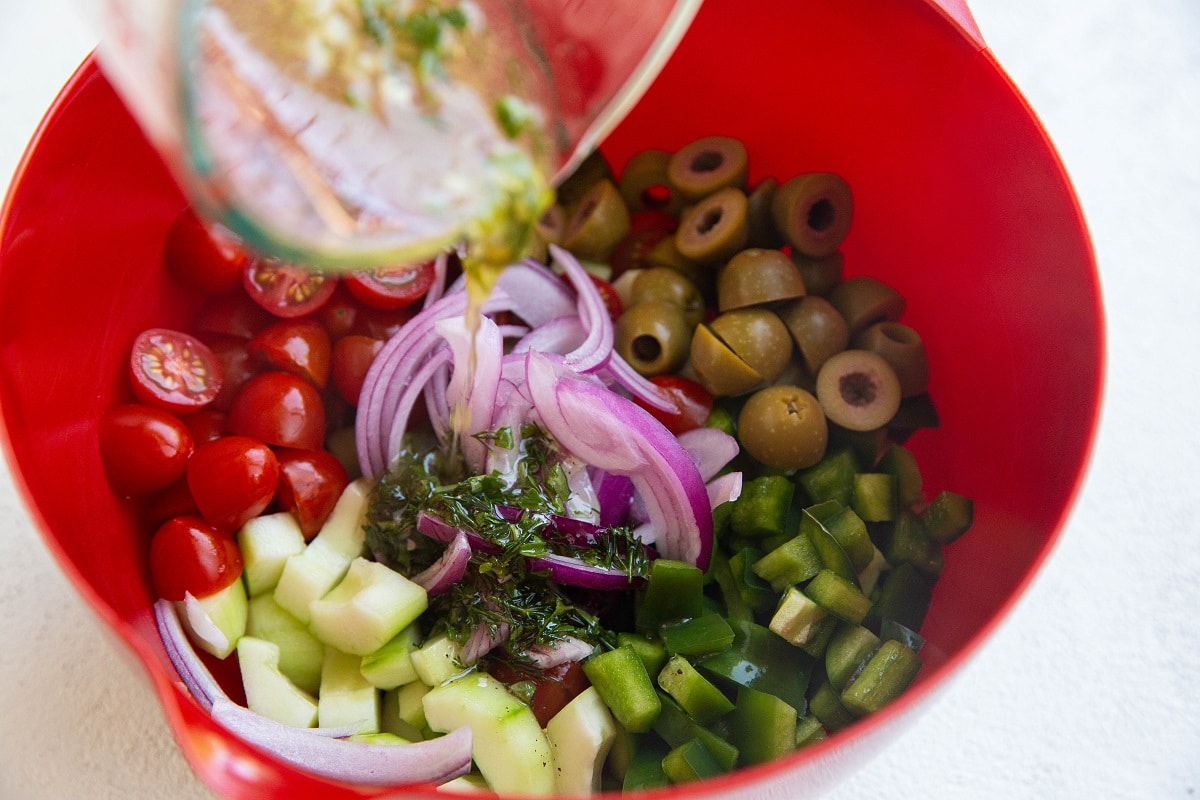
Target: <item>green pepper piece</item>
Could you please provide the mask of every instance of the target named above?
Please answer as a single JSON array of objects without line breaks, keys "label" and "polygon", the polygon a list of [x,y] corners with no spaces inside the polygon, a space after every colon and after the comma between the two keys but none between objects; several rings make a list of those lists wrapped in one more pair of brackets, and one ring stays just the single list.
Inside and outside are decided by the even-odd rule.
[{"label": "green pepper piece", "polygon": [[730,687],[744,686],[774,695],[794,706],[802,714],[807,706],[805,695],[814,663],[812,658],[764,626],[751,622],[732,622],[735,635],[733,646],[725,651],[702,659],[695,664],[701,672]]},{"label": "green pepper piece", "polygon": [[851,507],[866,522],[882,522],[894,519],[898,509],[898,490],[896,478],[889,473],[879,472],[857,473],[854,478]]},{"label": "green pepper piece", "polygon": [[742,763],[747,765],[764,763],[776,759],[793,751],[796,745],[796,728],[798,717],[796,708],[776,696],[742,686],[738,691],[736,706],[733,715],[733,739],[741,755]]},{"label": "green pepper piece", "polygon": [[805,594],[829,613],[846,622],[857,625],[863,621],[871,609],[872,603],[857,587],[857,582],[849,580],[828,569],[822,569],[809,583],[804,590]]},{"label": "green pepper piece", "polygon": [[833,499],[843,505],[849,505],[853,489],[853,477],[860,469],[853,451],[849,447],[835,451],[831,450],[816,464],[800,471],[795,476],[796,484],[803,490],[810,503],[816,504]]},{"label": "green pepper piece", "polygon": [[927,579],[910,563],[902,563],[889,572],[882,585],[871,612],[872,620],[894,620],[914,631],[919,631],[931,601],[931,590]]},{"label": "green pepper piece", "polygon": [[814,513],[812,509],[805,509],[802,514],[800,528],[801,533],[807,536],[820,556],[823,566],[857,585],[857,573],[851,560],[841,545]]},{"label": "green pepper piece", "polygon": [[827,739],[828,735],[820,721],[814,715],[807,715],[798,720],[796,728],[796,747],[800,748]]},{"label": "green pepper piece", "polygon": [[782,592],[787,588],[804,582],[812,578],[822,567],[821,559],[809,536],[804,534],[798,534],[766,554],[751,565],[754,573],[769,583],[775,592]]},{"label": "green pepper piece", "polygon": [[882,644],[863,669],[860,675],[841,694],[842,703],[850,713],[860,717],[877,711],[898,697],[911,684],[922,664],[914,651],[897,640],[888,640]]},{"label": "green pepper piece", "polygon": [[929,536],[943,545],[950,544],[969,529],[973,523],[973,501],[965,496],[949,491],[944,490],[937,495],[924,510],[921,516]]},{"label": "green pepper piece", "polygon": [[657,681],[660,687],[675,699],[688,715],[701,724],[707,724],[733,710],[734,705],[720,690],[701,675],[685,657],[676,655],[670,658],[658,675]]},{"label": "green pepper piece", "polygon": [[703,595],[704,573],[696,567],[681,561],[659,558],[653,562],[637,613],[637,628],[650,633],[657,633],[662,624],[696,617],[703,613]]},{"label": "green pepper piece", "polygon": [[730,410],[722,406],[716,406],[710,413],[705,423],[705,427],[718,429],[731,436],[736,436],[736,418]]},{"label": "green pepper piece", "polygon": [[876,549],[870,537],[867,526],[863,519],[851,508],[841,508],[835,513],[821,520],[826,529],[842,547],[856,572],[861,572],[872,561]]},{"label": "green pepper piece", "polygon": [[692,739],[669,752],[662,760],[662,769],[673,784],[681,784],[709,778],[724,772],[713,753],[698,739]]},{"label": "green pepper piece", "polygon": [[649,675],[656,675],[668,658],[665,646],[659,639],[630,632],[620,632],[617,637],[617,643],[619,647],[629,646],[637,653]]},{"label": "green pepper piece", "polygon": [[653,730],[672,748],[677,747],[692,739],[700,739],[726,770],[732,769],[739,759],[739,750],[715,731],[705,727],[696,722],[668,695],[660,693],[661,712],[653,724]]},{"label": "green pepper piece", "polygon": [[907,508],[922,499],[923,480],[914,455],[905,446],[892,442],[885,450],[878,465],[879,470],[893,475],[896,479],[898,503],[901,508]]},{"label": "green pepper piece", "polygon": [[749,621],[753,619],[753,612],[745,600],[730,566],[729,558],[719,549],[714,552],[710,572],[719,590],[724,606],[725,614],[730,621]]},{"label": "green pepper piece", "polygon": [[944,566],[945,560],[941,545],[929,535],[921,518],[909,511],[905,511],[898,515],[894,523],[884,551],[887,560],[894,565],[909,563],[932,578],[936,578]]},{"label": "green pepper piece", "polygon": [[840,622],[837,617],[827,615],[822,621],[817,630],[800,649],[810,657],[818,661],[823,660],[830,640]]},{"label": "green pepper piece", "polygon": [[734,633],[728,622],[720,614],[710,613],[687,620],[665,624],[660,630],[660,635],[668,653],[692,656],[703,656],[730,648],[734,638]]},{"label": "green pepper piece", "polygon": [[795,487],[791,481],[782,476],[769,475],[753,479],[744,483],[741,494],[735,502],[731,519],[731,530],[735,535],[754,538],[761,538],[786,533],[789,514]]},{"label": "green pepper piece", "polygon": [[843,704],[840,693],[828,680],[824,680],[816,688],[809,700],[809,710],[812,715],[817,718],[828,731],[833,732],[841,730],[854,722],[855,718]]},{"label": "green pepper piece", "polygon": [[748,607],[755,613],[766,613],[774,607],[778,599],[778,594],[754,573],[753,566],[762,556],[762,552],[755,548],[748,547],[740,550],[730,556],[729,565],[740,592]]},{"label": "green pepper piece", "polygon": [[831,684],[838,690],[844,689],[854,680],[881,643],[880,637],[861,625],[842,624],[838,626],[828,644],[825,654],[826,674]]},{"label": "green pepper piece", "polygon": [[826,610],[798,589],[792,586],[785,593],[775,614],[768,625],[769,629],[794,646],[802,646],[814,636],[827,616]]},{"label": "green pepper piece", "polygon": [[670,785],[670,780],[663,770],[662,761],[669,750],[646,737],[639,737],[638,746],[631,759],[623,779],[622,790],[626,792],[666,787]]},{"label": "green pepper piece", "polygon": [[625,646],[591,656],[584,661],[582,667],[586,675],[616,719],[630,732],[640,733],[649,729],[661,710],[661,701],[652,681],[638,653],[631,647]]}]

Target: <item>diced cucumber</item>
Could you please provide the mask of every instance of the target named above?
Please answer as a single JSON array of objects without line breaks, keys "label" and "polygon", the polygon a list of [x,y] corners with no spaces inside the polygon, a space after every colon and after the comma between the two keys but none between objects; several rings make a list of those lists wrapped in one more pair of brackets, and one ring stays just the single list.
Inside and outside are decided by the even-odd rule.
[{"label": "diced cucumber", "polygon": [[239,639],[244,635],[248,616],[248,602],[244,584],[240,579],[212,594],[198,599],[189,593],[177,605],[181,622],[195,643],[202,649],[220,659],[226,658],[233,652]]},{"label": "diced cucumber", "polygon": [[472,772],[452,780],[437,787],[438,791],[450,791],[469,794],[477,793],[484,794],[493,794],[493,791],[483,776],[477,772]]},{"label": "diced cucumber", "polygon": [[422,695],[429,689],[417,681],[400,688],[383,691],[380,704],[380,731],[394,734],[410,741],[419,741],[423,739],[421,731],[425,724],[419,696],[415,701],[415,705],[420,711],[419,719],[420,727],[415,726],[401,718],[401,689],[411,686],[421,687]]},{"label": "diced cucumber", "polygon": [[279,670],[279,648],[274,643],[244,635],[239,641],[237,648],[238,660],[248,709],[287,726],[302,728],[312,727],[317,724],[318,716],[317,702],[312,696],[292,684]]},{"label": "diced cucumber", "polygon": [[294,516],[289,511],[255,517],[245,523],[235,536],[242,555],[244,567],[243,573],[248,593],[252,598],[274,589],[278,582],[288,558],[303,551],[306,545],[303,534]]},{"label": "diced cucumber", "polygon": [[353,734],[346,739],[352,742],[367,744],[386,745],[398,745],[411,743],[411,740],[390,732],[376,732],[372,733],[365,733]]},{"label": "diced cucumber", "polygon": [[352,727],[359,733],[376,733],[380,731],[380,700],[378,690],[363,677],[360,670],[361,659],[327,646],[321,677],[320,691],[318,697],[318,720],[321,727]]},{"label": "diced cucumber", "polygon": [[796,734],[796,747],[798,748],[824,740],[829,737],[819,719],[812,715],[807,715],[797,721]]},{"label": "diced cucumber", "polygon": [[361,669],[363,676],[376,687],[382,689],[392,689],[419,679],[411,657],[419,637],[419,628],[415,623],[409,625],[391,640],[378,650],[362,658]]},{"label": "diced cucumber", "polygon": [[863,593],[869,597],[873,594],[880,578],[885,570],[890,567],[884,554],[872,544],[873,554],[869,563],[858,572],[858,582]]},{"label": "diced cucumber", "polygon": [[413,622],[428,606],[427,594],[424,588],[383,564],[359,557],[352,562],[342,581],[321,599],[309,605],[311,631],[322,641],[346,653],[364,656],[375,652]]},{"label": "diced cucumber", "polygon": [[573,699],[548,721],[545,730],[553,752],[556,767],[555,790],[558,795],[581,796],[599,792],[603,767],[617,735],[618,727],[610,711],[594,687],[589,687]]},{"label": "diced cucumber", "polygon": [[880,638],[868,629],[859,625],[841,624],[831,638],[825,653],[826,674],[833,686],[839,690],[843,689],[852,682],[880,645]]},{"label": "diced cucumber", "polygon": [[430,691],[430,687],[418,681],[394,690],[396,698],[396,714],[400,721],[419,731],[427,727],[424,711],[423,698]]},{"label": "diced cucumber", "polygon": [[440,685],[464,672],[464,668],[458,660],[460,647],[443,632],[426,640],[420,647],[413,651],[410,657],[413,666],[421,682],[431,687]]},{"label": "diced cucumber", "polygon": [[434,731],[444,733],[466,726],[470,728],[473,736],[472,756],[481,773],[491,788],[499,794],[548,795],[554,793],[556,768],[549,741],[530,707],[512,695],[501,682],[485,673],[473,672],[430,690],[422,699],[427,722]]},{"label": "diced cucumber", "polygon": [[310,604],[320,599],[341,581],[355,558],[362,556],[365,550],[365,534],[362,523],[367,510],[370,484],[364,478],[349,483],[323,527],[301,552],[287,559],[273,594],[279,605],[307,624],[310,620]]},{"label": "diced cucumber", "polygon": [[313,636],[306,625],[278,605],[270,594],[263,594],[250,599],[246,634],[272,642],[280,648],[279,667],[281,672],[300,688],[314,695],[318,692],[325,651],[325,645]]}]

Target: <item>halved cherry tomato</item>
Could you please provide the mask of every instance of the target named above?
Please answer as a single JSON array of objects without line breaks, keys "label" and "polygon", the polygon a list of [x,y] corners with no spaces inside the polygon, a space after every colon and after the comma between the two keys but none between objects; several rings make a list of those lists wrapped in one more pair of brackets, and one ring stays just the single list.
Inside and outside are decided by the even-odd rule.
[{"label": "halved cherry tomato", "polygon": [[158,528],[151,539],[149,556],[151,576],[157,595],[168,600],[181,601],[188,594],[198,598],[203,598],[225,588],[240,578],[243,570],[243,563],[238,546],[230,536],[218,530],[201,518],[190,516],[179,516],[171,519]]},{"label": "halved cherry tomato", "polygon": [[227,414],[223,411],[211,406],[195,412],[187,415],[184,419],[184,423],[189,430],[195,445],[199,445],[220,438],[226,434]]},{"label": "halved cherry tomato", "polygon": [[596,287],[612,320],[615,321],[623,312],[623,304],[617,292],[611,283],[594,275],[589,274],[589,276]]},{"label": "halved cherry tomato", "polygon": [[164,410],[141,404],[119,404],[108,407],[99,418],[98,433],[101,460],[106,476],[115,493],[121,496],[138,496],[163,489],[183,476],[187,461],[194,448],[192,435],[188,428],[178,417]]},{"label": "halved cherry tomato", "polygon": [[356,407],[366,374],[375,357],[382,348],[384,342],[370,337],[358,335],[350,335],[342,338],[333,346],[332,363],[332,382],[341,397]]},{"label": "halved cherry tomato", "polygon": [[273,445],[312,450],[321,448],[325,432],[325,411],[320,395],[311,383],[291,373],[279,372],[265,372],[250,379],[235,397],[229,412],[228,427],[231,433],[252,437]]},{"label": "halved cherry tomato", "polygon": [[392,311],[385,311],[367,306],[356,298],[343,285],[341,280],[332,297],[315,315],[325,327],[334,343],[346,335],[361,335],[379,339],[388,339],[416,313],[417,307],[414,305]]},{"label": "halved cherry tomato", "polygon": [[243,272],[243,285],[250,298],[272,314],[284,318],[296,318],[316,311],[331,297],[338,282],[337,278],[301,266],[273,260],[252,258],[248,260]]},{"label": "halved cherry tomato", "polygon": [[210,298],[201,308],[192,328],[200,334],[216,334],[245,339],[251,338],[260,330],[275,321],[274,317],[239,288],[234,292]]},{"label": "halved cherry tomato", "polygon": [[394,310],[407,307],[426,295],[435,278],[435,267],[433,261],[415,265],[392,266],[347,274],[342,280],[350,293],[363,303],[373,308],[383,310]]},{"label": "halved cherry tomato", "polygon": [[507,684],[530,680],[535,684],[535,690],[529,703],[539,723],[543,727],[567,704],[591,685],[583,670],[581,662],[573,661],[550,668],[533,677],[518,672],[502,662],[497,662],[488,665],[487,670],[497,679]]},{"label": "halved cherry tomato", "polygon": [[196,410],[211,403],[221,390],[223,375],[219,362],[209,348],[194,337],[181,332],[160,328],[152,328],[141,333],[135,340],[131,350],[130,365],[131,384],[136,397],[144,403],[180,414]]},{"label": "halved cherry tomato", "polygon": [[636,401],[675,435],[703,426],[712,412],[714,401],[712,394],[700,384],[685,377],[674,375],[661,375],[650,380],[666,393],[675,407],[671,412],[662,411],[641,401]]},{"label": "halved cherry tomato", "polygon": [[646,210],[632,214],[630,218],[630,231],[614,249],[608,261],[613,270],[614,279],[630,269],[639,269],[647,267],[646,258],[650,252],[661,240],[674,233],[678,226],[678,220],[673,216],[665,212],[654,210]]},{"label": "halved cherry tomato", "polygon": [[143,500],[141,516],[147,526],[157,527],[173,517],[186,516],[201,516],[188,485],[185,473],[182,477],[163,489],[146,496]]},{"label": "halved cherry tomato", "polygon": [[206,335],[205,341],[222,367],[223,383],[221,390],[213,401],[210,407],[224,412],[228,411],[241,388],[250,378],[262,371],[262,362],[250,353],[245,339],[222,335]]},{"label": "halved cherry tomato", "polygon": [[164,264],[169,275],[180,285],[210,294],[219,294],[233,291],[241,285],[242,273],[247,257],[246,253],[235,245],[232,238],[218,229],[208,230],[191,208],[186,208],[176,217],[168,231],[164,249]]},{"label": "halved cherry tomato", "polygon": [[276,492],[279,473],[278,461],[273,451],[263,441],[247,436],[229,435],[197,447],[187,465],[187,480],[193,499],[204,518],[212,525],[224,531],[236,531],[248,520],[261,514],[270,504]]},{"label": "halved cherry tomato", "polygon": [[307,541],[315,536],[328,518],[349,481],[346,471],[339,460],[325,450],[297,450],[289,448],[277,448],[276,454],[279,465],[279,480],[276,493],[276,500],[280,508],[293,514]]},{"label": "halved cherry tomato", "polygon": [[329,335],[321,323],[314,319],[304,318],[277,322],[260,331],[248,344],[248,351],[272,367],[296,374],[309,380],[319,388],[324,388],[329,380],[332,344]]}]

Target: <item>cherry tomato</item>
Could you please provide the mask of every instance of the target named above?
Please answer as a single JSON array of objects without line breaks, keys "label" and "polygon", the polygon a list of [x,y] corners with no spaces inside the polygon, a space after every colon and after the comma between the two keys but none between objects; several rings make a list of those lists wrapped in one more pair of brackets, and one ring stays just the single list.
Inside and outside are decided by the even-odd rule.
[{"label": "cherry tomato", "polygon": [[190,516],[180,516],[169,520],[159,527],[151,538],[149,559],[151,576],[157,595],[168,600],[181,601],[188,593],[197,598],[203,598],[225,588],[240,578],[243,570],[243,563],[238,546],[230,536],[221,532],[201,518]]},{"label": "cherry tomato", "polygon": [[293,373],[307,379],[319,388],[324,388],[329,381],[332,344],[329,335],[319,321],[309,318],[284,320],[271,325],[259,332],[248,344],[249,351],[267,364],[277,369]]},{"label": "cherry tomato", "polygon": [[275,321],[274,317],[247,296],[240,288],[234,292],[210,298],[200,309],[193,329],[200,334],[215,334],[245,339],[251,338],[260,330]]},{"label": "cherry tomato", "polygon": [[358,335],[349,335],[339,340],[333,347],[332,362],[332,382],[340,396],[352,405],[357,405],[366,374],[375,357],[382,348],[384,342],[370,337]]},{"label": "cherry tomato", "polygon": [[697,382],[677,375],[662,375],[651,379],[669,398],[674,405],[674,410],[669,412],[662,411],[639,400],[637,402],[676,436],[684,432],[703,426],[712,412],[714,401],[712,394]]},{"label": "cherry tomato", "polygon": [[623,304],[617,292],[611,283],[594,275],[588,275],[596,287],[612,320],[615,321],[623,312]]},{"label": "cherry tomato", "polygon": [[558,665],[532,677],[518,672],[502,662],[490,663],[487,670],[497,679],[507,684],[530,680],[535,684],[535,690],[531,698],[530,705],[539,723],[544,727],[561,709],[590,686],[590,682],[583,671],[581,662],[576,661]]},{"label": "cherry tomato", "polygon": [[279,473],[278,461],[273,451],[262,441],[247,436],[229,435],[197,447],[187,465],[187,480],[193,499],[204,518],[212,525],[224,531],[236,531],[248,520],[261,514],[268,507],[275,495]]},{"label": "cherry tomato", "polygon": [[127,497],[146,494],[162,489],[182,477],[189,457],[194,449],[192,436],[187,426],[176,416],[166,411],[141,404],[119,404],[107,408],[99,418],[98,434],[101,460],[110,485],[116,494]]},{"label": "cherry tomato", "polygon": [[394,310],[407,307],[426,295],[435,278],[435,267],[433,261],[415,265],[393,266],[367,271],[360,271],[346,275],[343,281],[350,293],[363,303],[373,308],[383,310]]},{"label": "cherry tomato", "polygon": [[196,446],[222,437],[226,433],[227,413],[211,406],[188,415],[184,419],[184,423],[189,430]]},{"label": "cherry tomato", "polygon": [[245,339],[221,335],[208,335],[206,342],[221,366],[223,381],[221,390],[210,407],[227,413],[241,388],[248,380],[261,371],[261,361],[250,353]]},{"label": "cherry tomato", "polygon": [[187,413],[208,405],[220,392],[223,376],[219,362],[208,347],[190,335],[162,328],[154,328],[143,332],[136,338],[131,350],[130,365],[131,384],[135,395],[142,402],[175,413]]},{"label": "cherry tomato", "polygon": [[220,294],[230,292],[240,287],[243,268],[247,258],[246,253],[235,245],[231,236],[218,229],[208,230],[191,208],[187,208],[176,217],[168,231],[164,249],[164,264],[169,275],[179,284],[209,294]]},{"label": "cherry tomato", "polygon": [[182,477],[163,489],[146,496],[143,500],[141,516],[147,526],[158,526],[173,517],[186,516],[201,516],[188,486],[185,473]]},{"label": "cherry tomato", "polygon": [[630,231],[614,249],[609,258],[609,263],[613,270],[613,278],[618,277],[627,270],[647,267],[646,259],[651,250],[662,240],[675,232],[678,226],[678,220],[668,213],[654,210],[647,210],[632,214],[630,218]]},{"label": "cherry tomato", "polygon": [[325,327],[334,343],[346,335],[361,335],[379,339],[388,339],[417,312],[415,305],[391,311],[385,311],[369,307],[356,298],[341,284],[345,281],[339,283],[332,297],[315,315]]},{"label": "cherry tomato", "polygon": [[293,513],[307,541],[315,536],[328,518],[349,481],[346,471],[339,460],[325,450],[297,450],[289,448],[277,448],[276,453],[280,471],[276,497],[279,508]]},{"label": "cherry tomato", "polygon": [[255,438],[273,445],[312,450],[321,448],[325,431],[325,411],[320,395],[311,383],[293,374],[282,372],[265,372],[250,379],[235,397],[229,412],[228,427],[232,433]]},{"label": "cherry tomato", "polygon": [[250,298],[276,317],[293,318],[315,312],[331,297],[338,282],[336,278],[301,266],[267,259],[249,259],[243,271],[243,285]]}]

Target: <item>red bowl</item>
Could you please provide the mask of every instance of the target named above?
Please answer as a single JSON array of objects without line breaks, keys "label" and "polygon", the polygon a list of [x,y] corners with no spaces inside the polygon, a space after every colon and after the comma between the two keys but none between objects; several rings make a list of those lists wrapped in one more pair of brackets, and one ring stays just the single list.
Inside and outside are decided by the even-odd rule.
[{"label": "red bowl", "polygon": [[[708,0],[677,52],[646,96],[603,147],[617,169],[639,148],[677,148],[698,136],[718,133],[740,137],[751,152],[751,181],[815,170],[841,173],[856,193],[855,224],[844,246],[847,274],[869,273],[894,285],[908,297],[906,321],[923,333],[933,368],[931,390],[941,415],[941,428],[920,432],[911,442],[930,488],[950,488],[975,498],[974,530],[950,548],[925,626],[924,668],[911,690],[885,711],[787,759],[661,796],[728,798],[800,796],[818,793],[900,731],[991,633],[1035,575],[1053,545],[1080,484],[1097,425],[1103,370],[1103,319],[1094,259],[1078,203],[1046,133],[991,55],[943,12],[924,2]],[[91,60],[67,85],[24,158],[5,208],[0,246],[0,399],[9,461],[46,543],[82,594],[143,663],[188,761],[215,792],[231,798],[343,798],[376,796],[380,791],[338,785],[301,773],[225,734],[177,685],[152,621],[146,538],[133,505],[114,498],[103,478],[96,441],[96,420],[106,405],[129,396],[121,364],[136,333],[150,326],[185,326],[200,301],[170,283],[160,263],[165,231],[186,202]],[[420,788],[395,790],[393,797],[445,797]]]}]

